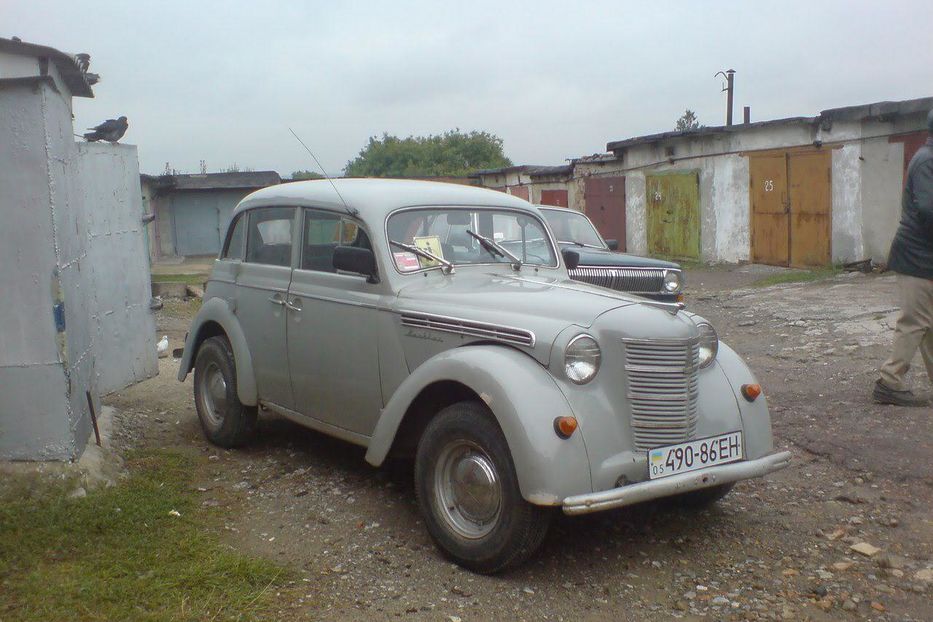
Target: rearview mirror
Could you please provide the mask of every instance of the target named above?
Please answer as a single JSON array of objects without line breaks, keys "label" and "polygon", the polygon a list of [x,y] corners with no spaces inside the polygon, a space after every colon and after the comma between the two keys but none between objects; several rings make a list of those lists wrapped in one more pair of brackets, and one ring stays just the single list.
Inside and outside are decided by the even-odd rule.
[{"label": "rearview mirror", "polygon": [[565,264],[568,270],[572,270],[578,267],[580,259],[580,254],[576,251],[570,249],[566,249],[562,251],[562,255]]},{"label": "rearview mirror", "polygon": [[616,239],[607,239],[605,241],[609,250],[613,251],[617,251],[619,247],[619,241]]},{"label": "rearview mirror", "polygon": [[364,248],[345,246],[337,246],[334,251],[333,260],[333,266],[336,270],[360,274],[368,277],[367,281],[371,283],[378,283],[376,261],[373,251]]}]

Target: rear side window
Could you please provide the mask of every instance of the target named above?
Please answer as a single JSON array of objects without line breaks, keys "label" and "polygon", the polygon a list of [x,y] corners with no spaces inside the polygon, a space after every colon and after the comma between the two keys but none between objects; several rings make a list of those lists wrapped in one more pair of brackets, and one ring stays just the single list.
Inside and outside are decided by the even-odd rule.
[{"label": "rear side window", "polygon": [[245,245],[245,241],[248,215],[244,213],[239,215],[235,223],[229,236],[225,250],[222,255],[222,258],[231,259],[243,259],[243,253]]},{"label": "rear side window", "polygon": [[291,208],[260,208],[250,212],[246,251],[246,262],[283,266],[291,266],[292,239],[295,209]]},{"label": "rear side window", "polygon": [[335,248],[339,245],[360,247],[372,250],[370,242],[366,233],[355,221],[332,213],[314,210],[305,210],[305,233],[301,256],[301,269],[323,272],[335,272],[333,265],[333,257]]}]

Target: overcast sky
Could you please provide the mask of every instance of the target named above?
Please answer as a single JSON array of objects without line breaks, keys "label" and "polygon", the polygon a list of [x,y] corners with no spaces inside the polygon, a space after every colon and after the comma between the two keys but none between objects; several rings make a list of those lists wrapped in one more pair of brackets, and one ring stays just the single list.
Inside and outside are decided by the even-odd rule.
[{"label": "overcast sky", "polygon": [[742,106],[751,105],[753,120],[817,114],[826,108],[933,95],[933,2],[926,0],[894,2],[825,1],[661,2],[404,2],[254,2],[0,0],[0,35],[91,55],[91,71],[102,75],[93,99],[75,98],[76,131],[124,114],[131,124],[124,141],[138,145],[141,172],[160,173],[168,162],[181,172],[197,172],[202,158],[211,172],[232,166],[289,173],[315,167],[287,129],[293,127],[332,174],[338,174],[373,134],[422,135],[453,129],[489,131],[503,138],[506,155],[517,164],[559,164],[570,158],[604,151],[607,142],[671,129],[686,107],[695,110],[703,125],[723,125],[726,99],[717,70],[736,69],[735,117],[741,121]]}]

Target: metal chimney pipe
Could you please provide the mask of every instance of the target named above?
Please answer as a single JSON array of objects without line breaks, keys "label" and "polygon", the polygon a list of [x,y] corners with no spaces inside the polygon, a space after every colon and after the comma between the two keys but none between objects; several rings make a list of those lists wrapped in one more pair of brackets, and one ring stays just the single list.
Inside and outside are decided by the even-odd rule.
[{"label": "metal chimney pipe", "polygon": [[743,121],[746,125],[750,123],[750,106],[745,106],[743,110]]}]

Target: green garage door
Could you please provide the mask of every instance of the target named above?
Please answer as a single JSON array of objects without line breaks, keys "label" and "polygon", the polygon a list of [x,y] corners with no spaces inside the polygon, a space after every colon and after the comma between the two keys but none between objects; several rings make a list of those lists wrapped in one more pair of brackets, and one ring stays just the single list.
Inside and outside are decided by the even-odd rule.
[{"label": "green garage door", "polygon": [[648,238],[648,250],[650,254],[676,258],[699,259],[700,253],[700,233],[698,175],[696,171],[684,173],[671,173],[646,175],[647,230]]}]

